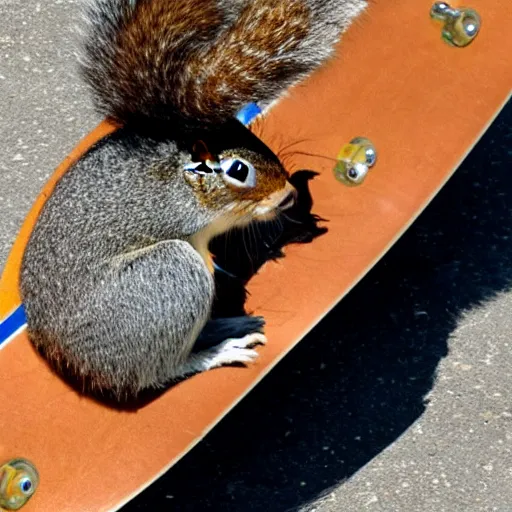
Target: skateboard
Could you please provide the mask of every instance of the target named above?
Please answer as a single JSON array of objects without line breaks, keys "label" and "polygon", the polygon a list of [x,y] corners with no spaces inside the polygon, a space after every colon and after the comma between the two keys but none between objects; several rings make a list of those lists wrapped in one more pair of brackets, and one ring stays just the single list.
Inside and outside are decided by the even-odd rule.
[{"label": "skateboard", "polygon": [[[248,367],[225,367],[193,376],[134,408],[117,407],[83,395],[53,373],[28,342],[18,288],[18,272],[24,248],[38,214],[62,174],[94,143],[117,128],[106,120],[80,142],[51,177],[24,222],[5,267],[0,284],[0,371],[3,377],[0,398],[7,413],[0,421],[0,496],[16,492],[5,485],[18,482],[24,511],[52,512],[111,511],[119,510],[188,452],[338,303],[393,245],[440,190],[510,97],[512,69],[508,63],[512,39],[507,20],[512,18],[512,4],[506,0],[491,2],[472,0],[472,7],[481,15],[482,27],[476,39],[468,47],[457,48],[442,42],[439,24],[429,19],[430,2],[373,2],[365,15],[344,35],[337,59],[295,89],[265,116],[254,119],[250,128],[282,158],[298,188],[303,201],[277,236],[267,225],[248,256],[230,249],[240,244],[230,239],[229,252],[214,244],[221,293],[214,312],[220,315],[238,308],[265,316],[268,344],[260,349],[258,362]],[[359,136],[370,141],[377,154],[376,164],[368,167],[361,183],[349,187],[334,171],[345,153],[350,161],[357,152],[349,143]],[[23,458],[33,463],[35,471],[24,465]]]}]

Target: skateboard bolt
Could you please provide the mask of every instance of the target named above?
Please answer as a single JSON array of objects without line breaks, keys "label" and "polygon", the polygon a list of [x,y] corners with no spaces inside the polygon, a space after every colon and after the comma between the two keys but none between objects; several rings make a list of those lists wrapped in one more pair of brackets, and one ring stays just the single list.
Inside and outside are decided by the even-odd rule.
[{"label": "skateboard bolt", "polygon": [[438,20],[443,22],[442,37],[448,44],[458,47],[464,47],[471,43],[475,38],[480,30],[481,22],[479,14],[474,9],[463,7],[457,8],[453,8],[445,2],[435,2],[430,11],[430,15],[433,19]]},{"label": "skateboard bolt", "polygon": [[29,494],[31,491],[32,487],[32,483],[30,479],[31,478],[25,477],[20,480],[20,482],[19,487],[24,494]]},{"label": "skateboard bolt", "polygon": [[353,139],[347,144],[342,147],[338,155],[336,164],[334,168],[334,174],[337,179],[343,183],[350,186],[360,185],[365,179],[370,167],[374,165],[376,161],[377,155],[376,151],[372,143],[366,138],[362,137],[358,137]]},{"label": "skateboard bolt", "polygon": [[37,471],[33,464],[27,460],[19,458],[20,459],[14,459],[0,466],[0,508],[10,511],[13,510],[18,510],[23,507],[36,490],[39,482],[39,476]]}]

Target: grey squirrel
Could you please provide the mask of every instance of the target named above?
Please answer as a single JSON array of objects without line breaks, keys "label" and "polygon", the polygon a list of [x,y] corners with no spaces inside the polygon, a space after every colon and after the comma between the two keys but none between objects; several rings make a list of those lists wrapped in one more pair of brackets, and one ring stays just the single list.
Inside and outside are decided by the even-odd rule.
[{"label": "grey squirrel", "polygon": [[80,72],[91,88],[98,109],[123,125],[94,146],[63,175],[41,212],[24,253],[20,276],[20,289],[26,313],[29,339],[57,369],[73,373],[91,389],[110,392],[119,397],[135,396],[144,389],[164,387],[172,380],[227,364],[252,362],[258,355],[253,347],[266,341],[261,317],[210,319],[214,290],[213,263],[207,247],[212,238],[234,227],[273,218],[293,203],[295,193],[277,156],[233,116],[246,104],[256,101],[265,111],[288,90],[331,57],[340,35],[366,6],[365,0],[85,0]]}]

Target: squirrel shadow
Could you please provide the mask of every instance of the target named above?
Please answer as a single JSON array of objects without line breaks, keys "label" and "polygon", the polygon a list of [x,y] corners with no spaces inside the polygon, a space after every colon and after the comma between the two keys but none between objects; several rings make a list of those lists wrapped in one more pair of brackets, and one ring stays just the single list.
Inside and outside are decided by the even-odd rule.
[{"label": "squirrel shadow", "polygon": [[298,191],[296,203],[276,220],[254,224],[242,229],[234,230],[213,240],[209,248],[215,256],[215,262],[222,270],[216,271],[216,298],[213,305],[212,317],[227,317],[245,315],[246,286],[251,277],[256,274],[265,262],[285,257],[282,248],[293,243],[308,243],[327,232],[327,228],[318,224],[325,220],[312,213],[313,201],[308,184],[318,173],[306,169],[294,173],[289,180]]},{"label": "squirrel shadow", "polygon": [[[266,261],[284,257],[282,250],[286,245],[293,243],[308,243],[326,232],[328,228],[317,225],[323,220],[312,213],[313,202],[308,183],[319,173],[306,170],[294,172],[289,181],[296,187],[298,193],[296,203],[278,220],[251,225],[243,229],[234,230],[213,240],[209,248],[215,256],[216,263],[222,270],[215,272],[216,294],[211,317],[228,317],[245,315],[246,287],[247,283]],[[184,379],[175,380],[162,389],[142,391],[136,398],[114,396],[107,391],[97,391],[91,387],[89,383],[64,368],[56,369],[73,389],[108,407],[134,412],[147,405]]]},{"label": "squirrel shadow", "polygon": [[217,511],[230,512],[298,510],[331,490],[360,469],[406,431],[425,411],[425,395],[431,390],[439,361],[447,355],[449,338],[463,312],[512,287],[512,227],[509,220],[512,207],[512,175],[505,161],[512,134],[512,106],[510,102],[454,176],[410,229],[367,276],[354,289],[205,439],[160,479],[123,508],[123,512],[142,510]]}]

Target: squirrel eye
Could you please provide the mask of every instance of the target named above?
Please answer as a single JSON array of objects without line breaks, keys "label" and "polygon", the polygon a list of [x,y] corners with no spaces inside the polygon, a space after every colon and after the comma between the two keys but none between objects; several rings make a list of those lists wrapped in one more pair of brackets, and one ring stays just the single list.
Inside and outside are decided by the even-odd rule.
[{"label": "squirrel eye", "polygon": [[221,161],[220,165],[225,177],[226,181],[238,187],[254,187],[256,183],[256,172],[254,166],[248,162],[242,159],[238,159],[226,158]]}]

